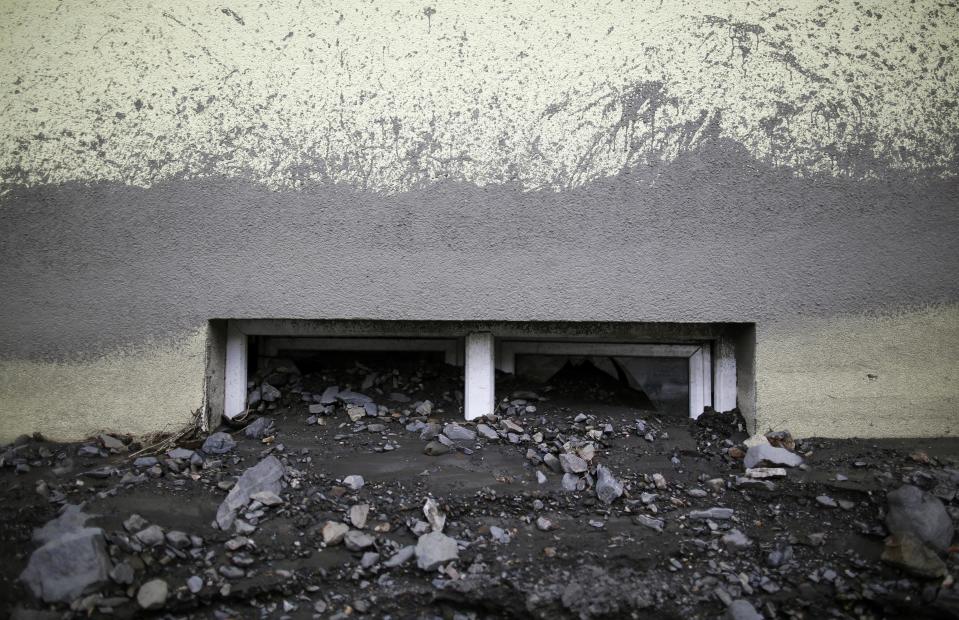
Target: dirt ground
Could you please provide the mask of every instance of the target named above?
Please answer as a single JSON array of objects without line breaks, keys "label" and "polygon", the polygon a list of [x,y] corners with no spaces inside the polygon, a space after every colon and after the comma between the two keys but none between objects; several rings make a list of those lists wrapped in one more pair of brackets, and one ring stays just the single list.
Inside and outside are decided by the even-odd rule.
[{"label": "dirt ground", "polygon": [[[273,431],[248,439],[244,428],[225,428],[237,444],[224,454],[204,454],[202,436],[180,443],[193,453],[158,454],[156,465],[132,454],[144,447],[130,438],[94,438],[78,445],[24,438],[0,451],[0,614],[18,617],[322,618],[959,618],[959,597],[951,576],[959,565],[953,552],[938,555],[946,571],[927,578],[884,561],[888,491],[907,483],[929,492],[945,506],[954,524],[959,515],[959,442],[956,440],[802,440],[789,447],[806,462],[770,479],[747,478],[742,456],[746,436],[735,414],[707,414],[699,422],[644,409],[643,399],[587,369],[565,368],[549,385],[526,385],[513,378],[497,384],[498,396],[505,400],[497,419],[482,420],[496,437],[439,441],[459,430],[445,425],[456,421],[470,433],[477,425],[461,421],[461,369],[411,361],[380,367],[288,364],[258,377],[258,396],[274,398],[261,379],[280,394],[269,404],[261,401],[245,421],[272,420]],[[39,544],[32,532],[57,517],[64,505],[82,505],[87,527],[101,527],[112,573],[71,600],[53,604],[39,602],[19,577]],[[237,521],[227,532],[217,527],[218,508],[243,471],[274,455],[285,470],[279,504],[254,501],[237,510]],[[434,529],[456,541],[455,557],[425,571],[419,564],[419,538]],[[370,396],[373,414],[350,419],[359,412],[341,399],[327,407],[318,401],[330,385]],[[145,610],[140,586],[160,578],[167,593]],[[351,545],[324,537],[330,523],[345,524]],[[167,535],[159,543],[138,540],[148,523]],[[368,517],[351,521],[351,507],[369,505]],[[588,469],[564,475],[577,454]],[[604,467],[615,481],[597,492]],[[423,506],[432,498],[432,519]]]}]

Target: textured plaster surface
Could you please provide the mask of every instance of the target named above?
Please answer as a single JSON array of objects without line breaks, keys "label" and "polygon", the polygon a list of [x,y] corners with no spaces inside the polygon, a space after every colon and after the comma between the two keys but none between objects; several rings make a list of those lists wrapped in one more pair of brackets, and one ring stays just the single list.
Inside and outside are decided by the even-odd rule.
[{"label": "textured plaster surface", "polygon": [[20,434],[39,431],[52,440],[77,440],[101,430],[138,434],[177,430],[191,420],[191,413],[203,405],[203,376],[205,363],[206,329],[177,333],[161,341],[152,340],[104,352],[93,357],[56,361],[40,361],[20,359],[0,359],[0,420],[0,442],[11,440]]},{"label": "textured plaster surface", "polygon": [[959,372],[959,304],[882,316],[855,316],[797,322],[760,328],[757,335],[757,364],[761,371],[757,378],[758,408],[757,431],[789,429],[799,436],[823,435],[842,436],[953,436],[959,433],[959,396],[956,387]]},{"label": "textured plaster surface", "polygon": [[[0,2],[0,373],[4,433],[61,428],[64,437],[114,426],[146,431],[184,420],[203,403],[204,335],[210,318],[346,318],[422,320],[756,322],[756,422],[823,434],[944,433],[956,405],[955,357],[921,356],[923,342],[959,349],[955,328],[942,330],[959,302],[957,178],[959,9],[952,2],[862,3],[831,0],[785,7],[773,2],[491,3],[290,2],[162,3],[123,1],[67,3],[34,0]],[[877,368],[878,379],[859,385],[863,363]],[[874,400],[885,385],[891,397]]]},{"label": "textured plaster surface", "polygon": [[7,0],[0,8],[0,110],[0,167],[9,178],[28,183],[101,180],[149,186],[168,179],[213,174],[248,178],[275,188],[314,183],[344,183],[377,191],[400,191],[445,178],[479,184],[514,182],[526,188],[572,188],[633,166],[672,160],[715,135],[738,141],[758,159],[800,171],[857,178],[880,176],[886,169],[952,175],[959,115],[954,96],[959,89],[959,13],[954,3],[825,1],[793,3],[737,0],[613,2],[450,2],[446,3],[198,1],[190,2]]}]

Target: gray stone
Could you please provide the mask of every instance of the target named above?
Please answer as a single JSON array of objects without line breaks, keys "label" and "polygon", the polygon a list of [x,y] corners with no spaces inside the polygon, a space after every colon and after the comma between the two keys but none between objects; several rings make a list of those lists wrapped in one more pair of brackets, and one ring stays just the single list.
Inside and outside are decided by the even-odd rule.
[{"label": "gray stone", "polygon": [[456,423],[450,423],[445,426],[443,430],[443,434],[450,439],[454,441],[473,441],[477,437],[475,432]]},{"label": "gray stone", "polygon": [[35,597],[49,603],[68,603],[85,593],[101,586],[107,582],[111,566],[104,541],[103,532],[100,528],[83,528],[65,534],[44,544],[30,556],[27,566],[19,578]]},{"label": "gray stone", "polygon": [[327,521],[324,525],[321,531],[324,543],[328,546],[336,545],[342,542],[349,529],[347,525],[342,523],[331,521]]},{"label": "gray stone", "polygon": [[432,571],[444,564],[458,559],[458,548],[455,540],[439,532],[430,532],[419,537],[415,550],[418,568],[427,571]]},{"label": "gray stone", "polygon": [[360,565],[364,568],[370,568],[378,562],[380,557],[378,553],[374,552],[367,552],[362,555]]},{"label": "gray stone", "polygon": [[177,447],[167,452],[167,456],[171,459],[178,460],[188,461],[194,456],[194,452],[195,451],[180,447]]},{"label": "gray stone", "polygon": [[423,453],[429,456],[439,456],[450,452],[451,448],[437,441],[429,441],[424,448]]},{"label": "gray stone", "polygon": [[131,514],[123,523],[124,528],[129,532],[134,533],[146,528],[149,523],[145,518],[137,514]]},{"label": "gray stone", "polygon": [[558,529],[559,525],[555,522],[548,518],[543,516],[539,516],[536,521],[536,526],[539,530],[544,532],[553,530]]},{"label": "gray stone", "polygon": [[394,568],[402,565],[409,561],[415,554],[415,546],[411,545],[402,548],[382,564],[389,568]]},{"label": "gray stone", "polygon": [[364,487],[365,483],[364,478],[360,475],[347,475],[342,481],[344,486],[353,491],[358,491]]},{"label": "gray stone", "polygon": [[797,467],[805,462],[802,457],[781,447],[775,447],[766,443],[753,446],[748,449],[744,459],[744,464],[747,469],[751,469],[766,463],[774,466]]},{"label": "gray stone", "polygon": [[733,529],[722,536],[722,542],[729,547],[736,549],[745,549],[752,546],[752,541],[739,530],[737,529]]},{"label": "gray stone", "polygon": [[260,417],[255,420],[244,428],[244,435],[249,439],[261,439],[269,435],[273,432],[273,419],[266,417]]},{"label": "gray stone", "polygon": [[349,530],[345,535],[343,539],[344,544],[350,551],[358,551],[366,549],[370,547],[375,543],[375,539],[368,534],[359,530]]},{"label": "gray stone", "polygon": [[64,534],[81,529],[85,526],[86,521],[97,515],[86,514],[82,510],[82,505],[76,505],[66,504],[60,511],[60,515],[56,518],[48,522],[41,527],[33,530],[32,537],[33,541],[37,543],[43,544],[56,539]]},{"label": "gray stone", "polygon": [[560,465],[563,471],[567,473],[582,473],[588,470],[588,465],[586,461],[578,456],[568,453],[564,453],[559,456]]},{"label": "gray stone", "polygon": [[953,522],[941,501],[931,494],[911,485],[905,485],[887,494],[887,500],[889,507],[886,518],[886,527],[894,534],[910,534],[938,551],[943,552],[951,543],[954,532]]},{"label": "gray stone", "polygon": [[495,429],[486,424],[477,424],[477,432],[485,438],[490,439],[498,439],[499,436]]},{"label": "gray stone", "polygon": [[220,505],[217,512],[216,521],[221,530],[227,530],[232,526],[236,516],[236,511],[247,504],[254,493],[265,491],[270,491],[278,495],[282,489],[282,478],[285,473],[285,469],[281,462],[274,456],[268,456],[254,466],[246,470],[241,476]]},{"label": "gray stone", "polygon": [[261,384],[260,389],[261,397],[264,402],[271,403],[281,398],[281,391],[268,383],[265,382]]},{"label": "gray stone", "polygon": [[816,496],[816,502],[822,506],[829,508],[834,508],[839,507],[837,503],[832,497],[825,495]]},{"label": "gray stone", "polygon": [[177,549],[186,549],[192,546],[191,538],[184,532],[175,530],[171,530],[166,533],[165,537],[168,544]]},{"label": "gray stone", "polygon": [[264,490],[251,494],[250,499],[268,507],[271,507],[283,504],[284,500],[275,492],[268,490]]},{"label": "gray stone", "polygon": [[118,584],[123,585],[129,585],[133,583],[135,576],[134,569],[126,562],[122,562],[117,564],[110,570],[109,575],[112,580]]},{"label": "gray stone", "polygon": [[719,520],[727,520],[731,519],[735,511],[731,508],[713,507],[706,510],[691,511],[689,514],[689,519],[704,520],[708,519]]},{"label": "gray stone", "polygon": [[562,473],[562,468],[561,464],[559,460],[554,454],[550,453],[546,453],[543,457],[543,463],[551,470],[556,473]]},{"label": "gray stone", "polygon": [[200,576],[194,575],[187,579],[187,586],[190,592],[194,594],[199,593],[202,589],[204,585],[203,579]]},{"label": "gray stone", "polygon": [[363,407],[365,404],[373,402],[372,398],[364,394],[347,390],[337,392],[336,398],[340,401],[348,405],[353,405]]},{"label": "gray stone", "polygon": [[151,456],[146,456],[140,457],[134,460],[133,466],[137,468],[145,468],[152,467],[158,464],[158,458]]},{"label": "gray stone", "polygon": [[98,438],[103,447],[113,452],[126,452],[126,445],[119,439],[108,434],[99,434]]},{"label": "gray stone", "polygon": [[763,620],[763,618],[756,610],[751,603],[743,599],[734,600],[727,608],[725,616],[726,620]]},{"label": "gray stone", "polygon": [[168,594],[168,585],[163,579],[154,579],[143,584],[139,589],[137,595],[137,602],[140,608],[147,610],[160,609],[165,605]]},{"label": "gray stone", "polygon": [[323,405],[330,405],[335,404],[339,390],[339,386],[333,386],[326,388],[322,394],[319,398],[319,403]]},{"label": "gray stone", "polygon": [[164,543],[165,538],[164,533],[161,527],[157,525],[151,525],[146,528],[136,533],[135,537],[139,542],[148,547],[153,547]]},{"label": "gray stone", "polygon": [[891,536],[887,542],[881,557],[882,561],[905,570],[919,577],[929,579],[935,579],[943,577],[947,574],[947,566],[935,551],[911,533],[902,533]]},{"label": "gray stone", "polygon": [[407,403],[412,400],[405,394],[396,392],[393,392],[388,395],[389,400],[400,403]]},{"label": "gray stone", "polygon": [[623,486],[609,471],[605,466],[598,465],[596,469],[597,479],[595,487],[598,499],[608,505],[623,494]]},{"label": "gray stone", "polygon": [[349,516],[350,520],[353,526],[358,529],[363,529],[366,525],[370,507],[368,504],[357,504],[350,507]]},{"label": "gray stone", "polygon": [[207,454],[224,454],[229,452],[235,448],[236,442],[230,434],[225,432],[216,432],[207,437],[202,446],[203,452]]},{"label": "gray stone", "polygon": [[665,524],[664,520],[656,518],[643,514],[639,514],[634,517],[635,523],[645,526],[658,532],[662,532]]},{"label": "gray stone", "polygon": [[433,404],[430,400],[426,400],[419,404],[415,408],[415,413],[419,415],[427,416],[431,415],[433,408]]},{"label": "gray stone", "polygon": [[581,490],[582,481],[578,476],[569,473],[565,473],[562,478],[561,482],[563,490],[567,492],[573,492]]}]

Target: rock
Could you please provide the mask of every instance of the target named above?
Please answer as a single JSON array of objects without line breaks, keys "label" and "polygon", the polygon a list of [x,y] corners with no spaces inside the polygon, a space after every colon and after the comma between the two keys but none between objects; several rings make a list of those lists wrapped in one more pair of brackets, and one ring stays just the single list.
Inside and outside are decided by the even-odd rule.
[{"label": "rock", "polygon": [[109,573],[110,578],[116,583],[122,585],[129,585],[133,583],[135,576],[135,570],[126,562],[120,562],[111,569]]},{"label": "rock", "polygon": [[164,543],[165,539],[163,530],[157,525],[151,525],[146,528],[136,533],[135,538],[144,545],[148,547],[153,547]]},{"label": "rock", "polygon": [[609,504],[619,497],[623,494],[623,486],[609,471],[605,466],[599,465],[596,468],[597,480],[595,485],[597,496],[603,503]]},{"label": "rock", "polygon": [[251,494],[250,499],[256,501],[265,506],[270,507],[283,504],[284,500],[277,494],[268,490],[264,490]]},{"label": "rock", "polygon": [[444,564],[458,559],[458,548],[455,540],[439,532],[430,532],[419,537],[415,550],[418,566],[421,570],[432,571]]},{"label": "rock", "polygon": [[885,522],[889,531],[895,535],[910,534],[940,552],[945,551],[952,541],[954,530],[953,522],[941,501],[931,494],[911,485],[905,485],[887,494],[888,510]]},{"label": "rock", "polygon": [[757,479],[761,479],[785,477],[787,474],[785,468],[770,468],[761,467],[757,468],[746,469],[745,473],[747,478]]},{"label": "rock", "polygon": [[269,491],[278,495],[282,489],[282,479],[285,473],[285,469],[281,462],[274,456],[268,456],[242,474],[218,508],[216,519],[217,523],[221,530],[228,530],[233,524],[238,509],[246,505],[253,494],[263,491]]},{"label": "rock", "polygon": [[171,459],[177,460],[188,461],[193,457],[195,451],[181,447],[177,447],[167,452],[167,456]]},{"label": "rock", "polygon": [[366,524],[370,508],[369,504],[357,504],[350,507],[349,518],[353,526],[358,529],[363,529]]},{"label": "rock", "polygon": [[97,438],[103,447],[112,452],[126,452],[126,445],[119,439],[108,434],[101,434],[97,436]]},{"label": "rock", "polygon": [[836,500],[829,496],[825,495],[820,495],[815,498],[817,503],[822,506],[829,508],[834,508],[838,507]]},{"label": "rock", "polygon": [[543,463],[551,470],[556,473],[563,473],[562,466],[559,459],[555,455],[551,453],[546,453],[543,457]]},{"label": "rock", "polygon": [[363,477],[359,475],[348,475],[343,480],[343,485],[349,489],[353,491],[359,491],[365,485],[365,481]]},{"label": "rock", "polygon": [[33,530],[32,536],[32,540],[37,543],[43,544],[56,539],[69,532],[75,531],[83,528],[87,520],[96,516],[82,512],[82,505],[76,505],[66,504],[60,511],[60,515],[56,518],[48,522],[41,527]]},{"label": "rock", "polygon": [[216,432],[207,437],[202,446],[203,452],[207,454],[226,454],[236,447],[236,442],[230,434],[225,432]]},{"label": "rock", "polygon": [[708,519],[719,520],[727,520],[731,519],[735,511],[731,508],[713,507],[706,510],[691,511],[689,514],[690,519],[704,520]]},{"label": "rock", "polygon": [[574,492],[580,490],[580,486],[581,482],[580,478],[573,474],[565,473],[562,478],[561,482],[563,490],[567,492]]},{"label": "rock", "polygon": [[323,405],[330,405],[335,404],[339,390],[339,386],[333,386],[326,388],[322,394],[319,398],[319,403]]},{"label": "rock", "polygon": [[415,407],[415,414],[423,416],[427,416],[431,415],[433,408],[433,404],[430,400],[426,400],[421,403]]},{"label": "rock", "polygon": [[665,478],[662,474],[658,473],[654,473],[651,477],[656,488],[661,490],[665,490],[668,486],[667,482]]},{"label": "rock", "polygon": [[158,464],[159,462],[157,458],[152,456],[145,456],[143,457],[139,457],[133,461],[133,466],[136,468],[145,468],[152,467]]},{"label": "rock", "polygon": [[265,417],[260,417],[255,420],[244,428],[244,435],[249,439],[261,439],[273,433],[273,419]]},{"label": "rock", "polygon": [[322,528],[321,532],[324,543],[328,546],[336,545],[343,541],[344,537],[349,531],[349,527],[345,524],[332,521],[327,521]]},{"label": "rock", "polygon": [[557,523],[546,517],[541,516],[537,518],[536,523],[536,527],[541,531],[551,531],[559,528],[559,525]]},{"label": "rock", "polygon": [[356,422],[360,420],[366,416],[366,410],[364,406],[358,405],[351,405],[347,407],[346,412],[351,421]]},{"label": "rock", "polygon": [[584,473],[588,468],[587,462],[578,456],[572,454],[564,453],[559,456],[559,461],[563,472],[570,473]]},{"label": "rock", "polygon": [[397,392],[393,392],[388,395],[389,400],[400,403],[407,403],[411,401],[410,397],[402,393]]},{"label": "rock", "polygon": [[751,603],[743,599],[734,600],[727,608],[725,616],[726,620],[763,620],[763,616],[758,613]]},{"label": "rock", "polygon": [[68,603],[89,591],[98,588],[107,582],[111,566],[101,528],[82,528],[65,534],[44,544],[31,555],[25,569],[20,575],[20,579],[35,597],[47,603]]},{"label": "rock", "polygon": [[204,585],[203,579],[200,576],[194,575],[187,579],[187,586],[190,592],[194,594],[199,593],[202,589]]},{"label": "rock", "polygon": [[538,470],[536,470],[535,475],[536,475],[537,483],[541,485],[545,484],[549,481],[548,480],[545,474]]},{"label": "rock", "polygon": [[423,508],[423,512],[432,530],[436,532],[442,532],[445,526],[446,516],[441,510],[436,500],[432,498],[428,498],[425,503]]},{"label": "rock", "polygon": [[739,530],[737,529],[731,529],[729,532],[722,536],[722,542],[729,547],[736,549],[745,549],[752,546],[752,541]]},{"label": "rock", "polygon": [[361,563],[362,568],[370,568],[378,562],[380,557],[378,553],[374,552],[367,552],[362,555],[360,565]]},{"label": "rock", "polygon": [[913,534],[907,532],[891,536],[887,539],[885,547],[880,560],[903,569],[921,578],[934,579],[944,577],[947,573],[947,566],[934,550]]},{"label": "rock", "polygon": [[190,538],[185,532],[173,530],[166,533],[165,537],[168,544],[177,549],[185,549],[193,545]]},{"label": "rock", "polygon": [[265,382],[260,385],[260,391],[261,397],[264,402],[270,403],[280,399],[282,395],[279,389],[276,388],[268,383]]},{"label": "rock", "polygon": [[477,424],[477,433],[487,439],[498,439],[499,436],[495,429],[485,424]]},{"label": "rock", "polygon": [[344,544],[350,551],[359,551],[371,547],[375,543],[375,539],[368,534],[359,530],[349,530],[345,535],[343,539]]},{"label": "rock", "polygon": [[664,520],[648,516],[644,514],[639,514],[634,517],[634,522],[654,530],[658,532],[662,532],[665,524]]},{"label": "rock", "polygon": [[168,585],[163,579],[154,579],[143,584],[139,589],[137,593],[137,602],[141,609],[147,610],[160,609],[165,605],[168,594]]},{"label": "rock", "polygon": [[794,553],[793,549],[790,545],[783,543],[778,543],[767,556],[766,564],[772,568],[777,568],[791,561],[794,557]]},{"label": "rock", "polygon": [[345,404],[363,407],[365,404],[373,402],[372,398],[364,394],[347,390],[337,392],[336,398]]},{"label": "rock", "polygon": [[383,563],[383,565],[389,568],[394,568],[404,564],[410,560],[415,554],[415,546],[410,545],[402,548],[395,554]]},{"label": "rock", "polygon": [[781,447],[775,447],[766,443],[761,444],[749,447],[744,459],[744,464],[747,469],[752,469],[764,463],[774,466],[797,467],[805,462],[802,457]]},{"label": "rock", "polygon": [[451,448],[437,441],[429,441],[424,448],[423,453],[429,456],[439,456],[450,452]]},{"label": "rock", "polygon": [[477,438],[475,432],[456,423],[450,423],[445,426],[443,430],[443,434],[453,441],[473,441]]},{"label": "rock", "polygon": [[123,523],[124,528],[131,533],[139,531],[147,527],[150,523],[144,518],[137,514],[131,514]]}]

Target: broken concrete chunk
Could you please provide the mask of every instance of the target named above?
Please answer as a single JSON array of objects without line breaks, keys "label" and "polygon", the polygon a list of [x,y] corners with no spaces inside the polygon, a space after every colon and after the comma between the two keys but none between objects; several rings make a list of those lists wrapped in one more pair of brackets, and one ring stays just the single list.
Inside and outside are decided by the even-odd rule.
[{"label": "broken concrete chunk", "polygon": [[65,534],[44,544],[31,555],[26,568],[19,577],[35,597],[49,603],[68,603],[89,591],[99,587],[107,582],[111,565],[106,549],[103,532],[100,528],[83,528]]},{"label": "broken concrete chunk", "polygon": [[797,467],[805,462],[802,457],[781,447],[775,447],[766,443],[749,447],[744,459],[744,464],[747,469],[751,469],[766,463],[773,466]]},{"label": "broken concrete chunk", "polygon": [[216,519],[218,526],[223,530],[229,529],[233,524],[236,515],[236,511],[247,504],[254,493],[268,491],[278,495],[282,489],[282,479],[285,473],[285,469],[281,462],[274,456],[269,456],[244,472],[233,487],[218,509]]},{"label": "broken concrete chunk", "polygon": [[455,540],[439,532],[430,532],[419,537],[415,550],[418,566],[421,570],[432,571],[444,564],[458,559],[458,548]]},{"label": "broken concrete chunk", "polygon": [[905,485],[887,494],[887,500],[889,507],[886,518],[886,527],[894,534],[910,534],[940,552],[945,551],[952,541],[954,530],[952,520],[941,501],[931,494],[911,485]]}]

